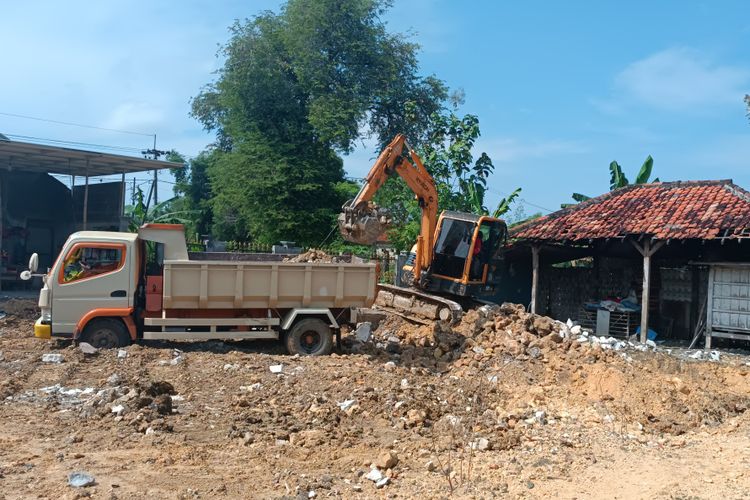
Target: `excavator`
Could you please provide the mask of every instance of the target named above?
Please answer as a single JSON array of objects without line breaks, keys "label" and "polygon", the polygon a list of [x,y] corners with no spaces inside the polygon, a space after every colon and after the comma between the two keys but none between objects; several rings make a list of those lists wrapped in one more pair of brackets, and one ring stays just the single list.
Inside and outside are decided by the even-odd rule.
[{"label": "excavator", "polygon": [[433,320],[458,321],[465,308],[472,308],[475,304],[490,302],[499,284],[499,277],[496,272],[500,249],[507,239],[507,225],[499,218],[452,211],[443,211],[438,217],[438,195],[434,181],[419,156],[409,145],[403,135],[399,133],[381,153],[373,165],[356,197],[344,204],[338,218],[339,230],[344,240],[357,244],[372,245],[383,235],[392,224],[389,209],[377,206],[371,199],[390,177],[398,174],[414,194],[421,210],[420,232],[402,270],[402,282],[409,286],[381,284],[376,303],[379,308],[393,312],[415,322],[426,324]]}]

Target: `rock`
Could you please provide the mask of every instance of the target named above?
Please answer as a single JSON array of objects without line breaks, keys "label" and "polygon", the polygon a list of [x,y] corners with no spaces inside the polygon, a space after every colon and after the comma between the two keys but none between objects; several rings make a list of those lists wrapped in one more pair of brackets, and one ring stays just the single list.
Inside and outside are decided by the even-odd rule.
[{"label": "rock", "polygon": [[317,495],[318,494],[314,491],[316,490],[310,490],[309,492],[308,490],[307,498],[311,499],[316,497]]},{"label": "rock", "polygon": [[122,380],[119,374],[115,373],[113,373],[107,380],[107,385],[112,386],[118,386],[121,384]]},{"label": "rock", "polygon": [[426,417],[426,412],[423,410],[415,409],[411,409],[407,411],[406,419],[408,426],[413,427],[419,425],[423,423]]},{"label": "rock", "polygon": [[42,355],[41,360],[42,362],[49,363],[56,363],[58,364],[63,362],[64,360],[63,355],[58,353],[47,353]]},{"label": "rock", "polygon": [[369,480],[373,482],[377,482],[383,479],[383,475],[380,470],[373,466],[370,470],[364,477]]},{"label": "rock", "polygon": [[472,449],[474,449],[480,451],[486,451],[490,449],[490,443],[488,439],[484,438],[480,438],[476,440],[471,444]]},{"label": "rock", "polygon": [[409,389],[410,386],[408,380],[405,378],[401,380],[400,384],[400,388],[403,390]]},{"label": "rock", "polygon": [[388,362],[383,365],[383,366],[386,371],[393,371],[396,369],[396,365],[395,362],[391,361]]},{"label": "rock", "polygon": [[124,413],[126,409],[124,405],[116,405],[111,408],[111,412],[116,414],[118,416],[122,416]]},{"label": "rock", "polygon": [[367,342],[370,340],[372,333],[372,322],[364,322],[358,324],[355,332],[355,336],[358,341],[363,342]]},{"label": "rock", "polygon": [[283,364],[276,364],[278,365],[273,365],[269,366],[269,369],[271,373],[278,374],[282,373],[283,368]]},{"label": "rock", "polygon": [[86,342],[80,342],[78,347],[81,352],[86,355],[93,355],[98,353],[98,349]]},{"label": "rock", "polygon": [[382,488],[390,483],[390,478],[388,477],[384,477],[379,480],[375,482],[375,487],[379,489]]},{"label": "rock", "polygon": [[170,365],[174,366],[180,364],[184,362],[184,357],[180,355],[178,355],[172,359],[169,363]]},{"label": "rock", "polygon": [[124,359],[128,357],[128,353],[127,351],[123,349],[119,349],[117,353],[117,358],[120,359]]},{"label": "rock", "polygon": [[170,415],[172,412],[172,401],[171,397],[167,394],[159,394],[154,400],[154,404],[158,413],[162,415]]},{"label": "rock", "polygon": [[535,486],[535,484],[531,481],[530,480],[526,482],[526,487],[529,489],[533,489]]},{"label": "rock", "polygon": [[151,383],[146,391],[148,395],[154,397],[158,396],[162,394],[176,394],[174,387],[171,383],[164,381],[159,381]]},{"label": "rock", "polygon": [[82,487],[86,487],[94,485],[96,481],[94,476],[86,472],[82,471],[77,471],[68,474],[68,484],[73,487],[79,488]]},{"label": "rock", "polygon": [[399,459],[395,452],[389,450],[389,451],[382,453],[373,464],[377,468],[385,470],[394,468],[399,462]]},{"label": "rock", "polygon": [[568,327],[570,332],[573,336],[577,336],[581,334],[582,332],[582,327],[579,325],[573,325]]},{"label": "rock", "polygon": [[346,411],[350,409],[356,402],[357,401],[353,399],[349,399],[342,402],[338,402],[336,403],[342,411]]},{"label": "rock", "polygon": [[4,361],[4,356],[1,350],[0,352],[0,362]]}]

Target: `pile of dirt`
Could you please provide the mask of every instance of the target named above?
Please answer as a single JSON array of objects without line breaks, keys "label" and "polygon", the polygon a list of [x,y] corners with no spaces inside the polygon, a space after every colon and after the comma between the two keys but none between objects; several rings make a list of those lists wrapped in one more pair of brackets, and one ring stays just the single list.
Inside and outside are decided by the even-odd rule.
[{"label": "pile of dirt", "polygon": [[[276,344],[244,342],[151,342],[87,355],[78,347],[33,338],[31,319],[15,325],[0,322],[0,470],[4,491],[37,497],[107,497],[234,498],[252,493],[261,498],[492,497],[500,493],[513,498],[666,496],[686,498],[702,496],[708,479],[714,492],[728,498],[743,498],[750,482],[743,470],[722,465],[750,460],[748,397],[750,358],[723,356],[720,362],[684,360],[659,351],[613,350],[580,339],[567,325],[525,312],[520,306],[506,305],[469,311],[458,325],[415,326],[395,316],[384,319],[369,342],[358,342],[354,334],[345,334],[343,351],[317,358],[282,355]],[[96,485],[78,491],[67,484],[67,474],[81,470],[95,477]]]},{"label": "pile of dirt", "polygon": [[288,257],[284,259],[284,262],[300,263],[336,263],[342,260],[337,256],[332,256],[321,250],[317,249],[310,249],[308,251],[293,257]]},{"label": "pile of dirt", "polygon": [[[356,344],[354,350],[373,352],[381,349],[398,355],[401,362],[462,378],[479,377],[495,382],[506,381],[516,389],[510,400],[523,401],[531,391],[562,394],[585,403],[595,403],[609,415],[622,414],[638,428],[679,435],[689,429],[718,424],[744,412],[750,405],[750,396],[741,390],[726,391],[725,381],[732,370],[722,365],[710,365],[697,377],[694,363],[659,352],[644,352],[643,346],[617,341],[624,346],[631,345],[631,349],[615,350],[609,340],[575,335],[580,327],[571,328],[565,324],[547,317],[527,313],[521,305],[505,304],[501,306],[484,306],[466,313],[459,324],[452,326],[439,322],[429,326],[416,326],[395,317],[388,318],[375,332],[375,343],[371,350]],[[741,366],[737,380],[740,388],[746,382],[747,368]],[[713,372],[707,381],[705,372]]]},{"label": "pile of dirt", "polygon": [[23,319],[27,320],[36,319],[39,315],[39,309],[36,300],[12,298],[0,301],[0,310],[6,313],[7,315],[12,316],[18,319]]}]

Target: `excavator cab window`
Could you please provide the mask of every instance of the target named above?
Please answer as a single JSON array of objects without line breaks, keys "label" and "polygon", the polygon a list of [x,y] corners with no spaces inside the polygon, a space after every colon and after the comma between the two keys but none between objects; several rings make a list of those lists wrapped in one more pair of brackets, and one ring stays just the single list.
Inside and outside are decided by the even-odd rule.
[{"label": "excavator cab window", "polygon": [[496,255],[501,245],[505,242],[506,236],[506,227],[501,221],[491,221],[485,220],[480,225],[472,254],[472,259],[469,272],[469,281],[484,281],[484,272],[491,259]]},{"label": "excavator cab window", "polygon": [[475,226],[474,222],[444,218],[441,223],[440,232],[435,247],[434,259],[432,268],[434,274],[441,275],[447,277],[459,279],[462,277],[466,261],[469,255],[470,248]]}]

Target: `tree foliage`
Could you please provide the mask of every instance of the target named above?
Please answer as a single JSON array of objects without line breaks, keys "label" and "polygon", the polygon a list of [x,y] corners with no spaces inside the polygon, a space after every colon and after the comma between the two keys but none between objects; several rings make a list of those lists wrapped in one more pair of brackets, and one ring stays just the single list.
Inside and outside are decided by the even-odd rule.
[{"label": "tree foliage", "polygon": [[426,118],[439,109],[448,94],[445,86],[438,78],[418,76],[417,45],[405,40],[403,35],[389,33],[380,17],[390,3],[382,0],[288,0],[279,13],[265,12],[245,22],[237,22],[230,28],[231,39],[219,52],[226,60],[215,81],[205,87],[192,101],[192,113],[206,129],[217,133],[216,149],[206,170],[211,186],[213,228],[220,236],[269,242],[282,238],[315,245],[329,232],[342,201],[336,188],[343,180],[342,162],[335,154],[350,152],[365,129],[383,144],[397,131],[422,137]]}]

